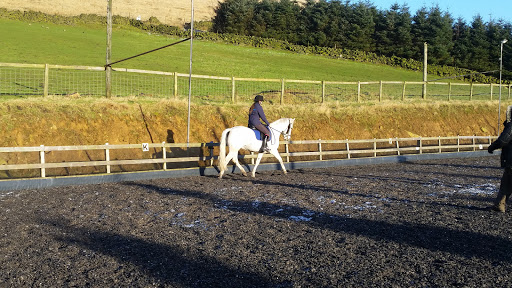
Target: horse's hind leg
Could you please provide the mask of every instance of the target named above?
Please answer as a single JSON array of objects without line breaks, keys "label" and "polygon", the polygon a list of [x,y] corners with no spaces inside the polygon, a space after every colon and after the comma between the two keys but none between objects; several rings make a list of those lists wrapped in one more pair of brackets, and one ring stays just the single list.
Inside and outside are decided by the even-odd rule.
[{"label": "horse's hind leg", "polygon": [[[230,151],[226,157],[226,161],[230,160],[234,160],[233,161],[238,168],[240,169],[241,173],[245,176],[247,176],[247,174],[245,170],[240,164],[238,160],[238,151],[233,151],[233,153]],[[225,162],[227,163],[229,162]]]}]

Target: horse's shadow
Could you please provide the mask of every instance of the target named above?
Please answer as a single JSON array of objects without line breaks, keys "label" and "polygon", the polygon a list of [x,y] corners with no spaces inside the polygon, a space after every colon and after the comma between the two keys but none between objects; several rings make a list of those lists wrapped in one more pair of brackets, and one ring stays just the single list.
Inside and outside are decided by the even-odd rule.
[{"label": "horse's shadow", "polygon": [[[177,158],[193,157],[199,160],[188,161],[182,162],[166,162],[166,169],[189,168],[198,167],[204,167],[211,163],[210,156],[211,153],[208,148],[203,145],[200,147],[188,147],[184,148],[178,147],[174,147],[166,148],[165,153],[166,159]],[[176,143],[174,139],[174,133],[170,128],[167,131],[166,143]],[[163,150],[159,150],[155,149],[152,155],[152,159],[163,159]],[[163,163],[157,163],[155,168],[159,169],[163,169]]]}]

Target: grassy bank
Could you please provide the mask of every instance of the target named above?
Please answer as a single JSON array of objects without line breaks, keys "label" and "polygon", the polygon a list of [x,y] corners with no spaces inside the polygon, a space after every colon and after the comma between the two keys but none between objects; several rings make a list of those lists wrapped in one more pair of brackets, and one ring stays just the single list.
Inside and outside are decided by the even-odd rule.
[{"label": "grassy bank", "polygon": [[[376,65],[310,55],[301,55],[283,51],[238,46],[202,41],[195,41],[193,51],[193,70],[195,74],[257,78],[324,80],[329,81],[376,81],[380,80],[411,81],[422,81],[421,73],[380,65]],[[4,41],[0,47],[0,62],[101,66],[105,65],[106,32],[104,27],[59,25],[47,23],[30,23],[5,19],[0,19],[0,37],[10,41]],[[125,58],[175,42],[176,38],[145,33],[130,27],[115,27],[113,34],[112,61]],[[187,73],[189,64],[189,43],[183,43],[118,64],[117,67]]]}]

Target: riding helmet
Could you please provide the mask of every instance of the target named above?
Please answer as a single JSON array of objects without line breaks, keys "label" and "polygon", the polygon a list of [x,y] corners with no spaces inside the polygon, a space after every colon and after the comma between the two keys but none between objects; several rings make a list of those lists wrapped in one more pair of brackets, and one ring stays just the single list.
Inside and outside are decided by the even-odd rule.
[{"label": "riding helmet", "polygon": [[257,95],[256,97],[255,95],[254,102],[263,101],[264,101],[263,96],[261,95]]}]

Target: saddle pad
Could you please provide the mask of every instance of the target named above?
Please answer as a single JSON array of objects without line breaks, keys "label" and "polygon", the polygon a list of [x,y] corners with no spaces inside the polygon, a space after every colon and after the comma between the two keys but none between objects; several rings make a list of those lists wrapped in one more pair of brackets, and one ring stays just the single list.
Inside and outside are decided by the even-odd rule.
[{"label": "saddle pad", "polygon": [[[254,132],[257,139],[258,140],[262,140],[264,135],[263,133],[258,130],[254,128],[255,129],[250,129]],[[272,133],[268,136],[270,136],[269,139],[269,141],[272,136]]]}]

